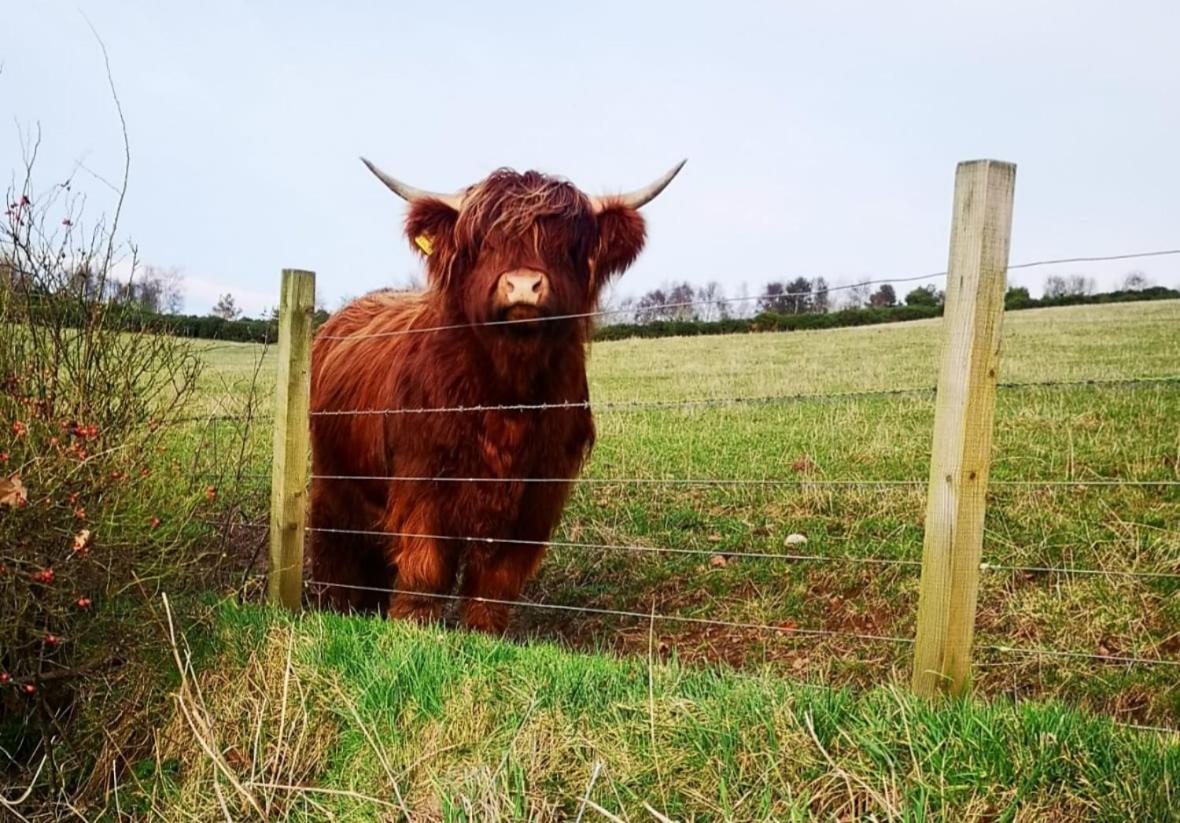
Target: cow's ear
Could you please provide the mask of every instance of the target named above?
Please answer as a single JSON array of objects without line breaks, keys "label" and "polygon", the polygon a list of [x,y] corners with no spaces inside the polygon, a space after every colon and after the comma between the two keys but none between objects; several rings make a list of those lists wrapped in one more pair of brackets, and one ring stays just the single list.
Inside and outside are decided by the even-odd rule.
[{"label": "cow's ear", "polygon": [[600,287],[612,277],[621,273],[631,265],[643,249],[646,233],[645,220],[637,210],[619,203],[615,204],[607,202],[596,216],[598,238],[592,261],[592,271],[595,285]]},{"label": "cow's ear", "polygon": [[405,221],[405,232],[412,249],[426,259],[428,272],[433,276],[447,270],[455,252],[455,229],[459,213],[447,203],[431,198],[425,198],[411,202]]}]

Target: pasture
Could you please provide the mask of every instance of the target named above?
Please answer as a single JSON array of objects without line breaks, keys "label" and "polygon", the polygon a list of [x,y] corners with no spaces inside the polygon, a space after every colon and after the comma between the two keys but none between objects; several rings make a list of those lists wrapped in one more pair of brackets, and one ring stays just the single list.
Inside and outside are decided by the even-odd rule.
[{"label": "pasture", "polygon": [[[876,395],[871,392],[929,388],[937,378],[938,320],[913,323],[818,332],[607,343],[593,348],[589,374],[599,439],[554,543],[630,546],[630,550],[556,546],[526,597],[543,603],[710,618],[912,637],[917,567],[855,560],[918,561],[933,404],[930,392]],[[1180,571],[1180,497],[1172,486],[1001,485],[1007,481],[1175,480],[1180,437],[1180,390],[1173,384],[1069,385],[1070,381],[1123,379],[1174,374],[1180,358],[1180,304],[1164,303],[1017,312],[1007,316],[1001,379],[1006,384],[1068,383],[1001,389],[998,399],[995,450],[984,558],[989,565],[1097,569],[1108,575],[991,571],[983,576],[978,643],[1090,653],[1176,652],[1180,615],[1176,581],[1121,575]],[[658,638],[687,658],[721,658],[734,665],[774,660],[821,681],[874,680],[907,662],[908,646],[880,642],[791,638],[788,632],[659,626]],[[1151,722],[1180,717],[1180,692],[1134,686],[1176,683],[1172,673],[1118,669],[1096,694],[1091,665],[997,654],[983,673],[983,689],[1069,695],[1130,721]],[[624,649],[646,648],[648,626],[605,617],[519,608],[514,631]],[[243,378],[256,366],[257,346],[217,346],[210,383]],[[791,554],[832,558],[821,562],[727,557],[727,553]],[[920,481],[915,485],[823,485],[825,481]],[[268,432],[262,431],[257,476],[268,472]],[[731,480],[749,484],[710,486],[684,480]],[[804,534],[808,543],[786,547],[790,534]],[[628,407],[630,403],[667,402],[670,408]],[[662,549],[700,551],[706,554],[675,554]],[[762,480],[798,481],[766,486]]]},{"label": "pasture", "polygon": [[[507,642],[479,639],[357,618],[310,616],[295,621],[249,607],[224,607],[189,679],[199,686],[209,736],[249,767],[255,795],[287,812],[315,817],[317,803],[363,820],[377,811],[396,817],[403,801],[444,819],[569,816],[590,784],[593,802],[631,819],[648,802],[672,815],[701,818],[921,814],[990,818],[1032,812],[1101,817],[1156,816],[1176,801],[1177,737],[1113,724],[1177,727],[1180,716],[1180,488],[1142,483],[1180,479],[1180,384],[1136,379],[1176,376],[1180,353],[1180,302],[1028,310],[1006,316],[976,639],[976,701],[929,709],[903,694],[912,654],[926,477],[939,346],[938,321],[825,331],[605,343],[593,347],[589,372],[599,443],[538,577],[517,609]],[[266,391],[267,353],[256,346],[219,344],[209,348],[203,412],[240,412],[244,384]],[[215,769],[189,741],[161,749],[154,801],[180,810],[208,804]],[[262,422],[235,447],[255,463],[239,482],[256,491],[243,516],[264,521],[270,432]],[[248,542],[251,527],[236,527],[230,536]]]}]

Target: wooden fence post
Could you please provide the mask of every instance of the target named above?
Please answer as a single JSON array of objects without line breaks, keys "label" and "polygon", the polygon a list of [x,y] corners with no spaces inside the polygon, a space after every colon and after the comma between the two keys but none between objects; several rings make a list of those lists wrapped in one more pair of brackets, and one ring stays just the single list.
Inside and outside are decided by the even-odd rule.
[{"label": "wooden fence post", "polygon": [[278,327],[278,362],[275,400],[268,586],[268,601],[297,611],[301,606],[303,557],[307,488],[308,484],[310,355],[315,292],[315,274],[309,271],[283,269]]},{"label": "wooden fence post", "polygon": [[942,691],[958,696],[970,690],[971,656],[978,589],[994,411],[1016,165],[990,160],[962,162],[957,167],[943,328],[943,353],[938,383],[928,493],[912,687],[918,695],[930,697]]}]

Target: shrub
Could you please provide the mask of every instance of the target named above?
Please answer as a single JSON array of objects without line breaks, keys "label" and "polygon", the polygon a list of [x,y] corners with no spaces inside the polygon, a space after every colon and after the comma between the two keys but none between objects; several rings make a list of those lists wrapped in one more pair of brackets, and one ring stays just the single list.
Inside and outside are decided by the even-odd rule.
[{"label": "shrub", "polygon": [[0,236],[0,745],[12,762],[47,763],[51,782],[61,787],[64,774],[83,775],[96,748],[78,744],[69,725],[81,695],[112,688],[115,673],[145,640],[144,605],[191,569],[209,582],[210,569],[201,554],[190,552],[200,512],[222,505],[218,489],[192,470],[205,458],[199,439],[175,451],[177,425],[193,397],[201,366],[192,344],[165,334],[139,309],[106,297],[112,272],[123,250],[114,241],[118,218],[84,228],[80,202],[68,183],[56,184],[34,202],[31,164],[20,188],[8,192]]}]

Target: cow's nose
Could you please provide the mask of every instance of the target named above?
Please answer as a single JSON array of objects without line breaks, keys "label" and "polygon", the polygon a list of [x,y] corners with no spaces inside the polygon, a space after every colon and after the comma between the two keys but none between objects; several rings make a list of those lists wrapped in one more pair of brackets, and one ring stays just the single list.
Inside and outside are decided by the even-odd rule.
[{"label": "cow's nose", "polygon": [[508,305],[541,305],[548,293],[548,279],[544,273],[529,269],[521,269],[502,274],[499,285],[499,291],[504,303]]}]

